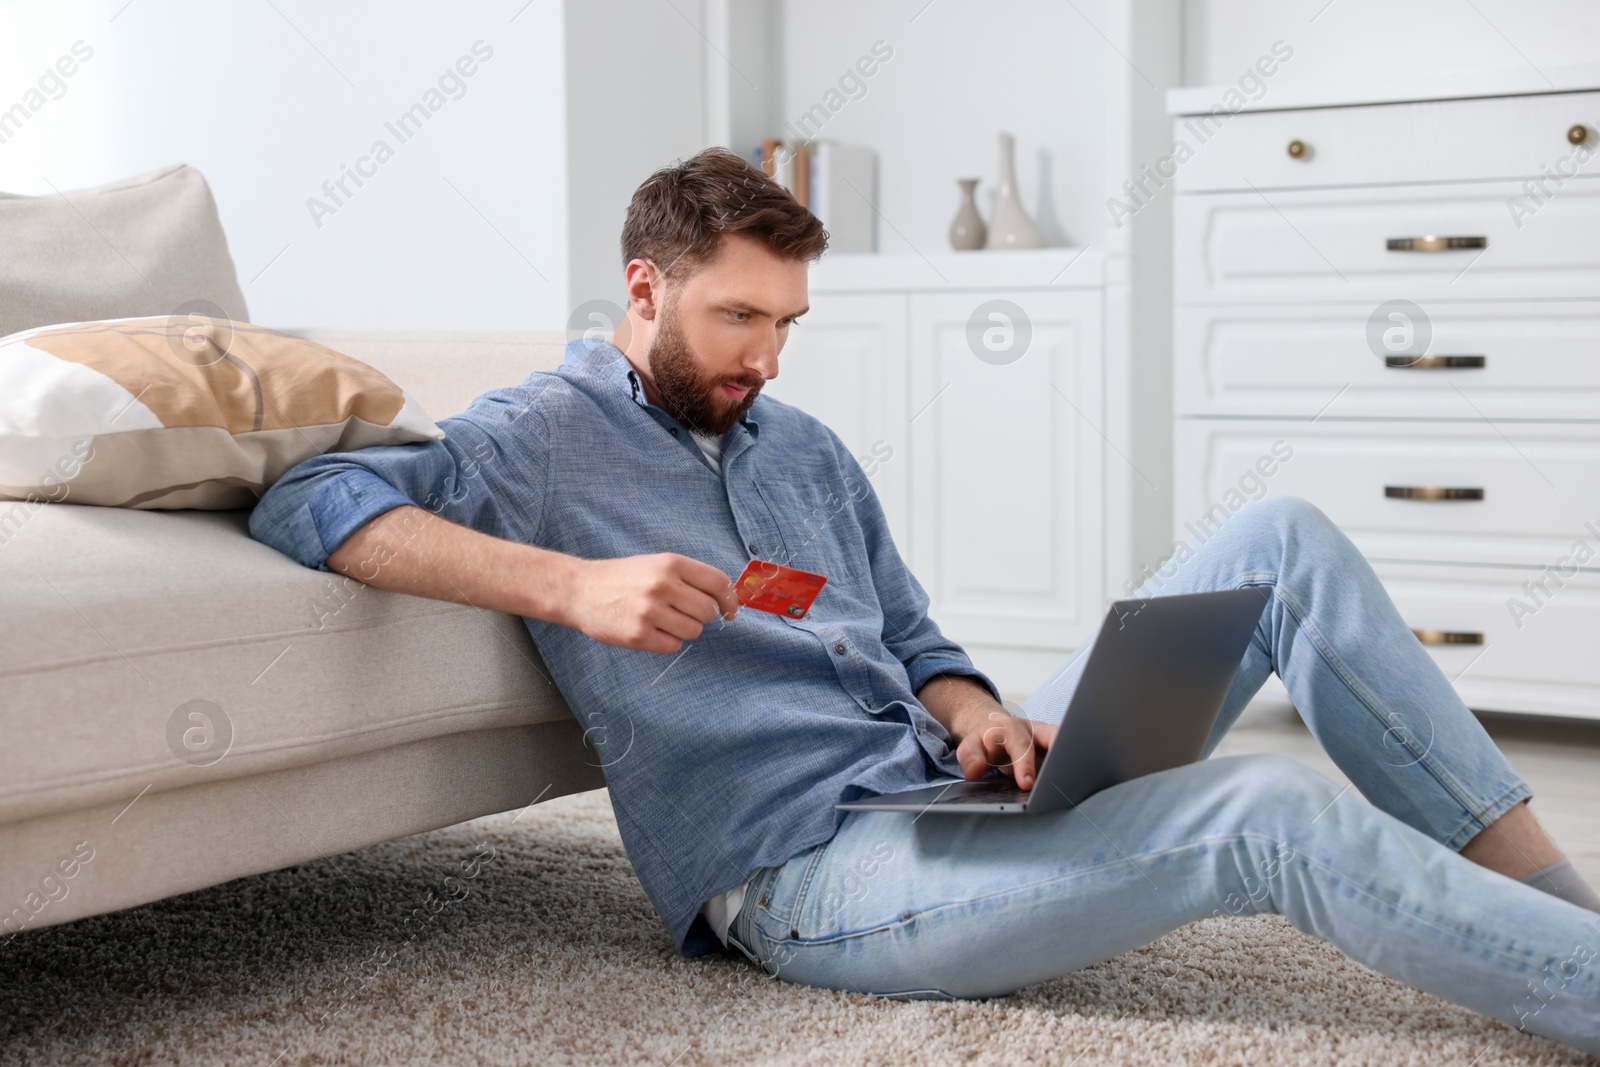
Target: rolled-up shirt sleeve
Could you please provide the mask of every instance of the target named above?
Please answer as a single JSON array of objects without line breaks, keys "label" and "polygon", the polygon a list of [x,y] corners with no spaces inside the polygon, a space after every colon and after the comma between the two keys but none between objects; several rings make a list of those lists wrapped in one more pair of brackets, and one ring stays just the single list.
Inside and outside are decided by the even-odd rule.
[{"label": "rolled-up shirt sleeve", "polygon": [[250,535],[307,566],[327,571],[326,561],[354,532],[386,512],[411,504],[454,522],[495,536],[504,536],[506,515],[516,513],[519,530],[539,529],[547,486],[548,426],[535,405],[542,386],[535,374],[521,385],[483,394],[461,415],[439,421],[445,439],[324,454],[299,462],[268,489],[249,516]]},{"label": "rolled-up shirt sleeve", "polygon": [[998,703],[1002,698],[990,677],[976,668],[960,645],[946,637],[928,613],[930,598],[904,562],[894,543],[880,501],[860,464],[835,436],[835,448],[846,475],[845,483],[866,542],[873,580],[884,618],[883,639],[887,648],[905,666],[912,693],[916,693],[933,677],[944,674],[969,676],[985,687]]}]

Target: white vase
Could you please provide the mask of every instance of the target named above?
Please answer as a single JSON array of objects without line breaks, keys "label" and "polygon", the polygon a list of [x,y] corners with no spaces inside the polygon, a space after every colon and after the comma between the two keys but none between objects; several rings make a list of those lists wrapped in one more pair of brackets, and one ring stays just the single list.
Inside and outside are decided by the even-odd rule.
[{"label": "white vase", "polygon": [[1046,237],[1023,208],[1016,189],[1014,158],[1014,137],[1002,131],[999,135],[1000,151],[1000,173],[997,198],[994,211],[988,227],[987,249],[999,249],[1043,248],[1047,245]]}]

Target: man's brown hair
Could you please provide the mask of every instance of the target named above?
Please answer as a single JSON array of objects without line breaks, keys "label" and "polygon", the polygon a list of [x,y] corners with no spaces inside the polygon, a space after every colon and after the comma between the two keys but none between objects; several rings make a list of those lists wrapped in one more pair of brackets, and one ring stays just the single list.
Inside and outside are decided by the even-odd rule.
[{"label": "man's brown hair", "polygon": [[724,233],[746,233],[759,239],[779,257],[810,261],[823,255],[829,238],[820,221],[785,189],[759,169],[726,148],[713,147],[654,173],[634,191],[620,239],[624,265],[636,258],[649,260],[673,282],[681,282],[712,258]]}]

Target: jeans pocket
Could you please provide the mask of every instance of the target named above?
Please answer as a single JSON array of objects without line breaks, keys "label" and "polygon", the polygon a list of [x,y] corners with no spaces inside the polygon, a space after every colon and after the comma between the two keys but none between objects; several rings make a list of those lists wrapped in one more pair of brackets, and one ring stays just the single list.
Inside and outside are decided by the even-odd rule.
[{"label": "jeans pocket", "polygon": [[801,940],[817,936],[815,909],[810,906],[819,877],[821,866],[834,838],[830,838],[791,858],[781,867],[769,890],[768,910],[765,917],[771,936],[777,939]]},{"label": "jeans pocket", "polygon": [[[782,869],[782,865],[758,870],[747,892],[745,902],[729,927],[727,944],[765,972],[767,978],[777,978],[781,969],[793,958],[793,949],[787,942],[787,921],[774,916],[771,910]],[[783,926],[782,934],[774,935],[778,926]]]}]

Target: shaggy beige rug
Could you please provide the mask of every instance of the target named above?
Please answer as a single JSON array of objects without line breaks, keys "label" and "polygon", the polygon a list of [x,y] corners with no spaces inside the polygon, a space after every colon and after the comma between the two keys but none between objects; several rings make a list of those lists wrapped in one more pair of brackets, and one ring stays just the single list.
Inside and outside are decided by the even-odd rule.
[{"label": "shaggy beige rug", "polygon": [[1581,1064],[1595,1061],[1385,979],[1272,917],[1196,923],[1154,944],[1089,969],[986,1002],[892,1002],[772,981],[741,957],[678,958],[627,862],[604,790],[542,803],[520,816],[497,816],[135,909],[23,935],[0,947],[0,1065],[16,1064],[566,1064],[1134,1064]]}]

